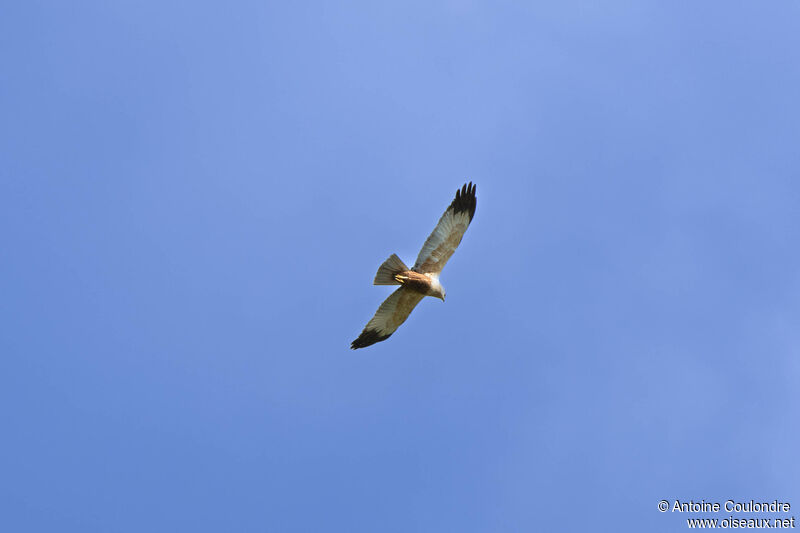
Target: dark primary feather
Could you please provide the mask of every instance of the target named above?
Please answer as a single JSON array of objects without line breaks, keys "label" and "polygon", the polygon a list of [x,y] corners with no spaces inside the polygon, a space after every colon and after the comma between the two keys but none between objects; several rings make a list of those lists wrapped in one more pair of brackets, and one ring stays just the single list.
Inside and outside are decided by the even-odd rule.
[{"label": "dark primary feather", "polygon": [[385,335],[380,334],[377,330],[369,330],[365,329],[356,340],[351,343],[351,349],[356,349],[365,347],[387,339],[391,336],[391,334]]},{"label": "dark primary feather", "polygon": [[471,182],[467,183],[459,190],[457,190],[456,196],[450,206],[456,215],[462,212],[468,212],[470,221],[472,220],[476,209],[476,186]]}]

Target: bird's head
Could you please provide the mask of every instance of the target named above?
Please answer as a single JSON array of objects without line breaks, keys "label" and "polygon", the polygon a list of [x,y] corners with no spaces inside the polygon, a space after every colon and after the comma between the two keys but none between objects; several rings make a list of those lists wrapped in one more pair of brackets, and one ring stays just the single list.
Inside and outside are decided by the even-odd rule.
[{"label": "bird's head", "polygon": [[431,291],[430,295],[437,298],[442,299],[440,300],[445,301],[445,291],[443,286],[439,282],[437,278],[433,278],[431,285]]}]

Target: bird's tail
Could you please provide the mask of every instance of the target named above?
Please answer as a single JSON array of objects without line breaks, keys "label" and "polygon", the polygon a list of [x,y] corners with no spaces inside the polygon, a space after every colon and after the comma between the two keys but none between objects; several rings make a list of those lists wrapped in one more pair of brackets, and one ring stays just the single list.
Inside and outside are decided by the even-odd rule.
[{"label": "bird's tail", "polygon": [[408,270],[408,268],[396,254],[392,254],[379,268],[374,279],[374,285],[400,285],[401,283],[395,279],[395,275]]}]

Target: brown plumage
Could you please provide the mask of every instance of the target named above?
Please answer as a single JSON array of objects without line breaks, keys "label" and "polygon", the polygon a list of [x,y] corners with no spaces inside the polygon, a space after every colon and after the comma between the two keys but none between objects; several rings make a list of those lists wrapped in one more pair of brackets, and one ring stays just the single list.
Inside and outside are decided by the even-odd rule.
[{"label": "brown plumage", "polygon": [[412,270],[406,270],[395,275],[394,278],[408,289],[419,293],[425,296],[437,296],[432,286],[431,279],[426,275],[415,272]]},{"label": "brown plumage", "polygon": [[374,285],[402,285],[385,300],[359,336],[351,345],[352,349],[362,348],[387,339],[407,318],[423,297],[428,296],[445,299],[445,292],[438,279],[443,268],[458,246],[475,213],[476,205],[475,186],[470,182],[456,192],[456,196],[440,219],[435,229],[426,240],[411,270],[394,253],[379,267],[374,280]]}]

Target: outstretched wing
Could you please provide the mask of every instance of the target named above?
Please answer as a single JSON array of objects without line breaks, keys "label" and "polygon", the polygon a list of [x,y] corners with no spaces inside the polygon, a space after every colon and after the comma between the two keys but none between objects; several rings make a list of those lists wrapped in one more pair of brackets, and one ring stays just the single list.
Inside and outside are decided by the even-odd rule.
[{"label": "outstretched wing", "polygon": [[417,258],[412,270],[422,273],[439,274],[458,246],[475,213],[476,205],[475,186],[470,182],[457,191],[455,198],[440,219],[436,227],[424,244]]},{"label": "outstretched wing", "polygon": [[387,339],[408,317],[417,304],[421,301],[425,295],[402,286],[392,293],[381,305],[373,317],[368,323],[358,338],[352,342],[351,349],[362,348]]}]

